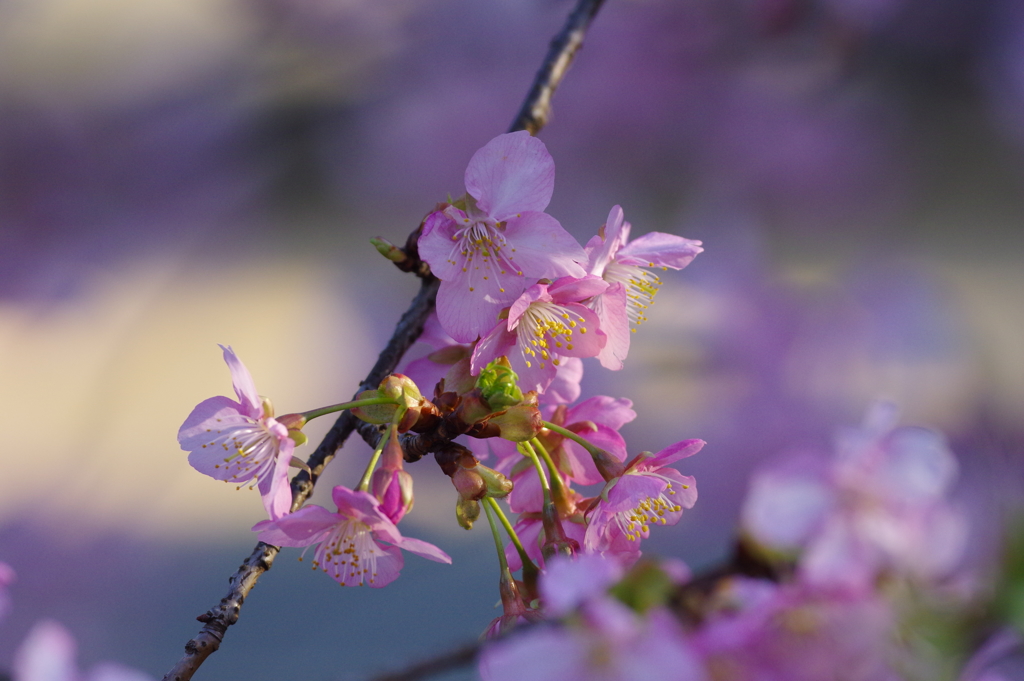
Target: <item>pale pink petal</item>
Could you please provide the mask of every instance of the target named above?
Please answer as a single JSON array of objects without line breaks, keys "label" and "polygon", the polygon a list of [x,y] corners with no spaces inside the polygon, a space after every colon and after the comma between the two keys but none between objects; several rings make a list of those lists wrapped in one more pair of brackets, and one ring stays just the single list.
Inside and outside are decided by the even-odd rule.
[{"label": "pale pink petal", "polygon": [[482,297],[467,297],[468,285],[463,281],[442,280],[437,299],[437,315],[444,329],[459,343],[470,343],[493,328],[498,321],[498,315],[502,308],[509,306],[511,301],[486,300]]},{"label": "pale pink petal", "polygon": [[660,451],[651,457],[643,459],[638,463],[644,466],[664,466],[697,453],[702,449],[706,442],[699,439],[691,439],[678,442]]},{"label": "pale pink petal", "polygon": [[419,539],[407,537],[403,537],[395,545],[402,549],[436,562],[451,564],[452,560],[450,556],[438,547],[434,545]]},{"label": "pale pink petal", "polygon": [[249,371],[229,346],[220,345],[223,352],[223,356],[230,369],[234,389],[243,408],[243,412],[255,419],[263,417],[262,401],[255,387],[254,382]]},{"label": "pale pink petal", "polygon": [[623,242],[622,229],[624,216],[620,206],[616,205],[611,209],[604,227],[604,237],[596,235],[588,242],[586,250],[589,258],[588,272],[597,276],[601,276],[607,264],[613,260],[617,252],[621,247]]},{"label": "pale pink petal", "polygon": [[397,579],[404,564],[404,556],[399,548],[392,546],[378,546],[380,551],[375,557],[375,570],[368,576],[367,583],[371,588],[383,588]]},{"label": "pale pink petal", "polygon": [[510,349],[507,355],[512,369],[519,378],[518,386],[524,391],[536,390],[539,394],[544,392],[549,384],[554,380],[557,368],[551,361],[542,362],[532,361],[528,366],[526,360],[521,351]]},{"label": "pale pink petal", "polygon": [[584,369],[582,360],[578,358],[568,357],[562,360],[557,368],[555,377],[546,390],[540,397],[540,404],[566,404],[571,403],[578,399],[581,393],[580,383],[582,379]]},{"label": "pale pink petal", "polygon": [[207,444],[212,440],[211,433],[217,428],[216,424],[226,422],[236,424],[250,423],[249,419],[242,415],[242,405],[227,397],[219,396],[205,400],[197,405],[185,420],[178,433],[178,441],[182,449],[186,451],[202,449],[202,445]]},{"label": "pale pink petal", "polygon": [[602,348],[597,357],[602,366],[610,370],[619,370],[623,368],[624,361],[627,357],[631,341],[630,324],[627,309],[627,301],[625,288],[623,284],[617,283],[592,302],[592,306],[599,319],[601,328],[608,338],[607,344]]},{"label": "pale pink petal", "polygon": [[264,475],[259,481],[258,486],[266,511],[271,519],[277,519],[289,513],[292,502],[292,495],[288,475],[289,468],[294,450],[294,441],[289,438],[284,438],[281,442],[279,451],[273,469],[269,475]]},{"label": "pale pink petal", "polygon": [[609,588],[622,577],[623,571],[618,563],[593,554],[584,554],[573,559],[558,557],[548,562],[540,587],[546,610],[556,617],[562,617],[570,613],[586,601],[604,596]]},{"label": "pale pink petal", "polygon": [[523,211],[520,217],[508,218],[505,234],[509,246],[515,249],[512,262],[516,263],[525,276],[529,277],[554,279],[562,276],[585,277],[587,272],[581,263],[586,263],[587,259],[586,253],[573,236],[566,231],[555,218],[545,213]]},{"label": "pale pink petal", "polygon": [[13,669],[14,678],[20,681],[76,681],[78,676],[75,658],[77,651],[77,646],[73,637],[62,625],[50,620],[42,620],[31,629],[14,656]]},{"label": "pale pink petal", "polygon": [[552,299],[547,290],[547,284],[534,284],[527,288],[523,292],[510,307],[507,325],[508,330],[512,330],[516,327],[529,306],[535,302],[551,302]]},{"label": "pale pink petal", "polygon": [[675,269],[680,269],[686,266],[699,254],[703,251],[702,242],[660,232],[650,232],[624,246],[618,253],[615,258],[617,262],[627,265],[636,265],[646,267],[667,267]]},{"label": "pale pink petal", "polygon": [[558,279],[548,286],[548,292],[554,302],[561,304],[577,302],[602,294],[608,290],[610,284],[599,277],[588,275],[584,277],[565,276]]},{"label": "pale pink petal", "polygon": [[554,163],[543,142],[524,131],[499,135],[475,153],[470,161],[465,174],[465,182],[468,193],[477,199],[478,206],[495,220],[503,221],[523,211],[543,211],[550,201],[553,192],[555,168]]},{"label": "pale pink petal", "polygon": [[256,524],[252,529],[259,533],[258,539],[271,545],[296,547],[307,546],[322,541],[342,520],[341,516],[317,505],[308,505],[277,520],[266,520]]},{"label": "pale pink petal", "polygon": [[590,671],[591,648],[588,642],[564,629],[537,628],[521,634],[502,639],[486,647],[481,655],[478,670],[483,681],[596,681]]}]

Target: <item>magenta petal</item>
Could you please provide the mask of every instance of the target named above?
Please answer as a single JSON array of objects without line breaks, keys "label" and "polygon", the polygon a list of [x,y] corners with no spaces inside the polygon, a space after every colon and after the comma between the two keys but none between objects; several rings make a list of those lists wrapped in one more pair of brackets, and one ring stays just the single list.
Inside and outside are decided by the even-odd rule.
[{"label": "magenta petal", "polygon": [[523,131],[497,136],[476,152],[470,161],[465,174],[466,189],[477,201],[478,207],[497,221],[504,221],[518,213],[526,211],[543,211],[550,201],[553,192],[555,168],[554,163],[543,142]]},{"label": "magenta petal", "polygon": [[[603,483],[604,479],[598,471],[590,454],[578,444],[566,438],[562,443],[562,447],[568,458],[572,471],[573,480],[584,485]],[[593,445],[606,451],[619,461],[623,461],[627,454],[625,441],[618,432],[597,422],[597,431],[581,432],[582,436]]]},{"label": "magenta petal", "polygon": [[631,400],[624,398],[614,398],[606,396],[594,396],[568,409],[565,417],[568,424],[583,421],[591,421],[595,423],[605,425],[616,431],[626,424],[636,419],[637,414],[632,408]]},{"label": "magenta petal", "polygon": [[223,356],[230,369],[234,389],[243,408],[243,412],[255,419],[263,417],[262,401],[256,389],[250,372],[235,354],[230,346],[219,345],[223,351]]},{"label": "magenta petal", "polygon": [[340,485],[332,488],[332,498],[337,506],[339,514],[347,517],[356,519],[365,524],[371,525],[383,516],[379,510],[379,503],[376,498],[367,492],[354,490]]},{"label": "magenta petal", "polygon": [[666,267],[680,269],[686,266],[699,254],[703,251],[702,242],[660,232],[651,232],[629,243],[620,250],[615,258],[617,262],[627,265]]},{"label": "magenta petal", "polygon": [[436,562],[451,564],[452,560],[451,557],[438,547],[434,545],[419,539],[407,537],[403,537],[395,545],[402,549]]},{"label": "magenta petal", "polygon": [[578,303],[571,303],[561,306],[580,316],[582,320],[579,325],[574,331],[572,338],[573,349],[563,348],[556,351],[562,355],[585,358],[590,357],[595,357],[607,343],[607,337],[601,329],[599,319],[594,311]]},{"label": "magenta petal", "polygon": [[514,513],[535,512],[541,512],[543,505],[543,490],[541,486],[539,477],[535,468],[531,467],[513,478],[514,486],[507,499],[510,508]]},{"label": "magenta petal", "polygon": [[573,236],[566,231],[555,218],[545,213],[523,211],[520,217],[513,217],[508,220],[505,233],[509,246],[515,248],[514,261],[525,276],[539,278],[556,278],[564,276],[582,277],[586,276],[586,269],[580,264],[588,262],[586,253]]},{"label": "magenta petal", "polygon": [[627,510],[635,507],[643,500],[653,497],[657,498],[667,487],[667,482],[657,477],[640,474],[627,474],[620,477],[615,484],[606,493],[607,502],[602,506],[604,510],[610,512],[618,512]]}]

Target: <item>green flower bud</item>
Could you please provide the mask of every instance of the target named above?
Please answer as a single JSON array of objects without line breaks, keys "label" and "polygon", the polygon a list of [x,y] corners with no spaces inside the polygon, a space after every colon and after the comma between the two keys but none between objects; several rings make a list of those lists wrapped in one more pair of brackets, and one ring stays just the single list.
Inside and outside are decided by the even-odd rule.
[{"label": "green flower bud", "polygon": [[520,403],[523,399],[523,394],[517,383],[518,377],[512,370],[506,357],[502,356],[488,364],[480,373],[476,383],[482,395],[496,411]]}]

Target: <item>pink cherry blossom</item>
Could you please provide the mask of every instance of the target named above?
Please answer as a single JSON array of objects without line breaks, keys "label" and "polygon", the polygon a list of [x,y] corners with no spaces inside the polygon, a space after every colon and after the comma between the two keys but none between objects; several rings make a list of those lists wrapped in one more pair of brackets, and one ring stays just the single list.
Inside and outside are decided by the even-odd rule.
[{"label": "pink cherry blossom", "polygon": [[564,615],[577,608],[580,614],[565,626],[537,627],[520,635],[497,641],[483,651],[479,666],[480,675],[486,681],[628,681],[663,679],[667,681],[704,681],[707,677],[702,664],[690,647],[674,617],[666,611],[655,609],[642,617],[604,593],[615,573],[598,565],[565,561],[561,575],[555,577],[556,584],[546,585],[547,576],[541,582],[541,590],[557,605],[551,615]]},{"label": "pink cherry blossom", "polygon": [[536,284],[525,291],[510,308],[507,322],[499,322],[478,344],[472,356],[472,372],[477,373],[491,361],[501,356],[507,356],[522,389],[543,392],[554,379],[563,357],[595,357],[607,341],[595,313],[580,302],[607,290],[607,283],[596,277],[583,278],[563,277],[550,284]]},{"label": "pink cherry blossom", "polygon": [[588,273],[601,277],[612,285],[607,292],[596,298],[591,304],[601,319],[602,328],[609,337],[609,341],[598,357],[604,367],[615,370],[621,368],[630,346],[630,324],[634,329],[646,319],[646,310],[650,307],[661,284],[660,278],[648,269],[653,267],[682,269],[703,251],[701,242],[661,232],[649,233],[629,243],[631,224],[625,221],[621,207],[617,205],[611,209],[606,223],[598,235],[592,238],[586,248],[589,258]]},{"label": "pink cherry blossom", "polygon": [[231,373],[238,402],[222,396],[210,398],[197,405],[179,429],[178,440],[182,449],[189,452],[189,463],[197,470],[218,480],[243,484],[256,480],[265,507],[271,518],[277,518],[289,512],[292,499],[287,473],[295,446],[287,426],[274,418],[259,396],[250,373],[230,347],[220,346]]},{"label": "pink cherry blossom", "polygon": [[586,552],[625,553],[637,550],[640,540],[649,536],[649,527],[656,524],[673,525],[680,520],[683,510],[692,508],[698,498],[694,477],[683,475],[667,465],[697,453],[705,443],[701,440],[686,440],[674,444],[655,454],[643,453],[631,461],[622,475],[609,481],[601,493],[596,504],[588,511],[588,524],[584,545]]},{"label": "pink cherry blossom", "polygon": [[320,506],[310,505],[277,520],[262,521],[252,528],[263,542],[277,546],[306,547],[317,544],[314,556],[314,566],[321,569],[342,585],[352,586],[365,584],[378,589],[396,580],[404,563],[400,548],[434,561],[451,564],[451,558],[436,546],[414,538],[403,537],[396,526],[381,510],[379,501],[368,493],[337,486],[331,492],[338,511],[332,512]]},{"label": "pink cherry blossom", "polygon": [[437,298],[437,313],[443,327],[457,342],[472,342],[492,328],[501,309],[511,304],[537,279],[584,275],[585,252],[556,219],[543,212],[551,198],[554,182],[554,163],[543,142],[523,131],[498,136],[474,154],[465,173],[467,195],[465,211],[450,205],[427,216],[419,243],[419,253],[442,283]]},{"label": "pink cherry blossom", "polygon": [[81,675],[78,671],[76,662],[77,646],[73,636],[61,625],[53,621],[45,620],[36,624],[28,634],[15,655],[13,670],[13,681],[151,681],[151,677],[139,671],[111,663],[102,663],[94,667],[88,675]]},{"label": "pink cherry blossom", "polygon": [[743,513],[744,524],[750,535],[766,546],[783,551],[802,551],[799,566],[801,577],[811,583],[870,591],[879,572],[888,569],[910,577],[929,578],[948,573],[962,554],[968,530],[963,515],[944,498],[957,473],[957,462],[939,434],[922,428],[894,428],[897,413],[892,406],[881,402],[870,410],[863,427],[842,432],[834,459],[811,467],[803,459],[776,465],[755,475]]}]

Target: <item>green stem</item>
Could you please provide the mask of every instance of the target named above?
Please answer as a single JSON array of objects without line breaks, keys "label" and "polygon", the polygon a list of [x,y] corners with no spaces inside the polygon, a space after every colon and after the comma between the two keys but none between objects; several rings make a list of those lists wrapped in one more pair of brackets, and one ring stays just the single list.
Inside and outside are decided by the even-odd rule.
[{"label": "green stem", "polygon": [[594,457],[601,456],[601,450],[593,445],[577,434],[563,427],[547,421],[542,421],[541,424],[546,428],[563,436],[572,440],[580,445]]},{"label": "green stem", "polygon": [[531,459],[539,476],[542,488],[545,505],[551,502],[551,492],[548,480],[543,466],[540,461],[537,453],[529,441],[519,442],[519,445],[526,456]]},{"label": "green stem", "polygon": [[383,433],[375,448],[374,452],[364,473],[357,487],[357,491],[368,491],[371,478],[374,470],[378,462],[384,447],[385,447],[390,436],[390,429],[395,426],[389,425],[387,430]]},{"label": "green stem", "polygon": [[491,506],[487,501],[494,501],[489,498],[485,498],[483,505],[495,543],[497,553],[499,560],[500,569],[503,575],[509,570],[502,543],[499,531],[496,524]]},{"label": "green stem", "polygon": [[300,414],[308,421],[327,414],[333,413],[347,409],[351,409],[359,407],[383,404],[391,404],[398,405],[402,403],[396,398],[384,397],[376,397],[342,403],[308,411]]},{"label": "green stem", "polygon": [[552,458],[549,453],[537,437],[529,441],[545,462],[551,477],[551,486],[554,493],[564,497],[566,490],[560,474]]},{"label": "green stem", "polygon": [[537,570],[536,566],[532,563],[516,532],[497,502],[493,497],[485,497],[484,502],[486,505],[490,505],[513,543],[522,562],[524,573],[528,570]]}]

